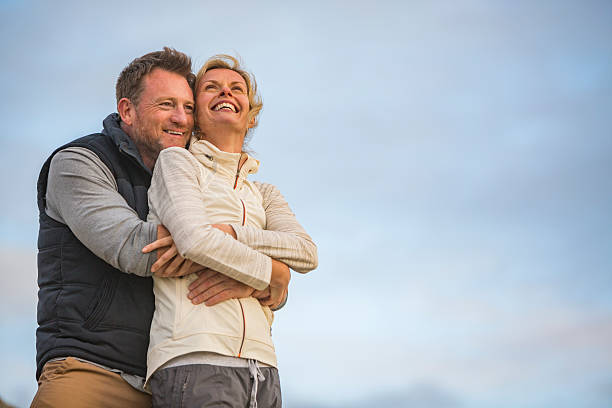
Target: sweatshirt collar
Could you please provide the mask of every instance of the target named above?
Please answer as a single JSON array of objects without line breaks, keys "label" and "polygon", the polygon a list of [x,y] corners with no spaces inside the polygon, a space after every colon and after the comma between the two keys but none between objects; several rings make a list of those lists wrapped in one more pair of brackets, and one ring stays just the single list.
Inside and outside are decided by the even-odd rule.
[{"label": "sweatshirt collar", "polygon": [[236,175],[239,163],[243,156],[248,156],[240,170],[239,174],[245,177],[249,174],[257,173],[260,162],[246,153],[232,153],[222,151],[209,141],[192,137],[189,147],[189,151],[206,167],[215,168],[218,172],[222,169],[227,170],[232,176]]}]

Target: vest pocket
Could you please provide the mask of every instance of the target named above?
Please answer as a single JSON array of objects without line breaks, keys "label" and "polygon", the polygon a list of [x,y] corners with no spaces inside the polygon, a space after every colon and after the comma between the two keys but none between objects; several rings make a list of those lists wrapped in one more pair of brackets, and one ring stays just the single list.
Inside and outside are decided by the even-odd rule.
[{"label": "vest pocket", "polygon": [[84,322],[83,327],[87,329],[94,329],[101,321],[110,307],[118,282],[118,276],[115,274],[108,274],[104,278],[99,286],[93,299],[88,308],[87,316]]}]

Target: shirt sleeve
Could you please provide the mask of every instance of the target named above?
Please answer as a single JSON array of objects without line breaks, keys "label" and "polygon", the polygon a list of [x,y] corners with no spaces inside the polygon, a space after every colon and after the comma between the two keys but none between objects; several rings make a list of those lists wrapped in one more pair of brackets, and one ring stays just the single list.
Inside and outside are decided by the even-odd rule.
[{"label": "shirt sleeve", "polygon": [[231,224],[237,235],[237,240],[247,245],[251,248],[267,255],[272,258],[284,263],[297,272],[306,273],[316,268],[318,264],[317,247],[297,220],[295,215],[278,189],[274,185],[263,183],[254,183],[262,195],[266,218],[266,229],[264,230],[249,226],[242,226],[238,224]]},{"label": "shirt sleeve", "polygon": [[169,148],[162,151],[157,160],[149,193],[149,206],[153,216],[159,220],[170,232],[181,256],[226,275],[260,291],[268,286],[272,269],[270,257],[250,248],[232,237],[212,227],[203,199],[204,195],[200,187],[201,175],[200,165],[190,152],[181,148]]},{"label": "shirt sleeve", "polygon": [[58,152],[51,161],[48,179],[46,198],[47,202],[46,213],[52,218],[67,225],[79,240],[97,256],[123,272],[144,276],[151,276],[150,268],[156,257],[156,253],[142,254],[141,249],[157,238],[157,225],[143,221],[119,193],[114,175],[93,151],[79,147],[71,147]]}]

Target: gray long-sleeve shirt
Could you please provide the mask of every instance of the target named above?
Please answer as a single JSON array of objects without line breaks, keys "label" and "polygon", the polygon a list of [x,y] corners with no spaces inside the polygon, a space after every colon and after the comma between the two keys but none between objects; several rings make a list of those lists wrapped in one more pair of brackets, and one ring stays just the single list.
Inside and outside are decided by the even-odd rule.
[{"label": "gray long-sleeve shirt", "polygon": [[[142,248],[157,239],[157,224],[142,221],[119,193],[116,181],[112,173],[94,152],[82,147],[70,147],[59,152],[52,158],[48,180],[46,213],[52,218],[67,225],[81,242],[97,256],[121,271],[142,276],[151,276],[150,269],[156,258],[156,253],[142,254]],[[251,248],[280,261],[286,263],[299,272],[311,270],[296,262],[297,254],[307,251],[312,253],[316,262],[316,247],[299,223],[284,198],[273,185],[262,183],[255,183],[262,195],[264,208],[266,213],[266,230],[233,224],[238,240]],[[286,249],[291,248],[293,252]]]},{"label": "gray long-sleeve shirt", "polygon": [[119,193],[116,181],[112,173],[94,152],[82,147],[71,147],[58,152],[52,159],[49,172],[46,197],[47,201],[46,213],[52,218],[67,225],[79,240],[97,256],[121,271],[142,276],[151,276],[150,268],[156,257],[155,252],[146,255],[141,252],[142,248],[157,238],[157,224],[143,222]]}]

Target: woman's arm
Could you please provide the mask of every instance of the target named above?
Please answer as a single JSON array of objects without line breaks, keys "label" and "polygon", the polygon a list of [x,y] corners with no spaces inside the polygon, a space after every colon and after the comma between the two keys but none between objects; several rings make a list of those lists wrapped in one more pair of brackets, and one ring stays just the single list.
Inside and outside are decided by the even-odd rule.
[{"label": "woman's arm", "polygon": [[263,197],[263,204],[266,215],[266,226],[265,230],[253,227],[236,224],[230,224],[236,235],[236,239],[249,247],[286,264],[292,269],[298,272],[305,273],[314,269],[318,266],[317,248],[311,238],[300,225],[285,199],[277,188],[270,184],[254,182]]},{"label": "woman's arm", "polygon": [[270,257],[253,249],[211,226],[203,200],[203,193],[200,187],[200,164],[187,150],[179,148],[169,148],[162,151],[157,160],[149,193],[149,204],[151,213],[169,230],[181,256],[219,272],[259,290],[266,288],[271,282],[272,263]]}]

